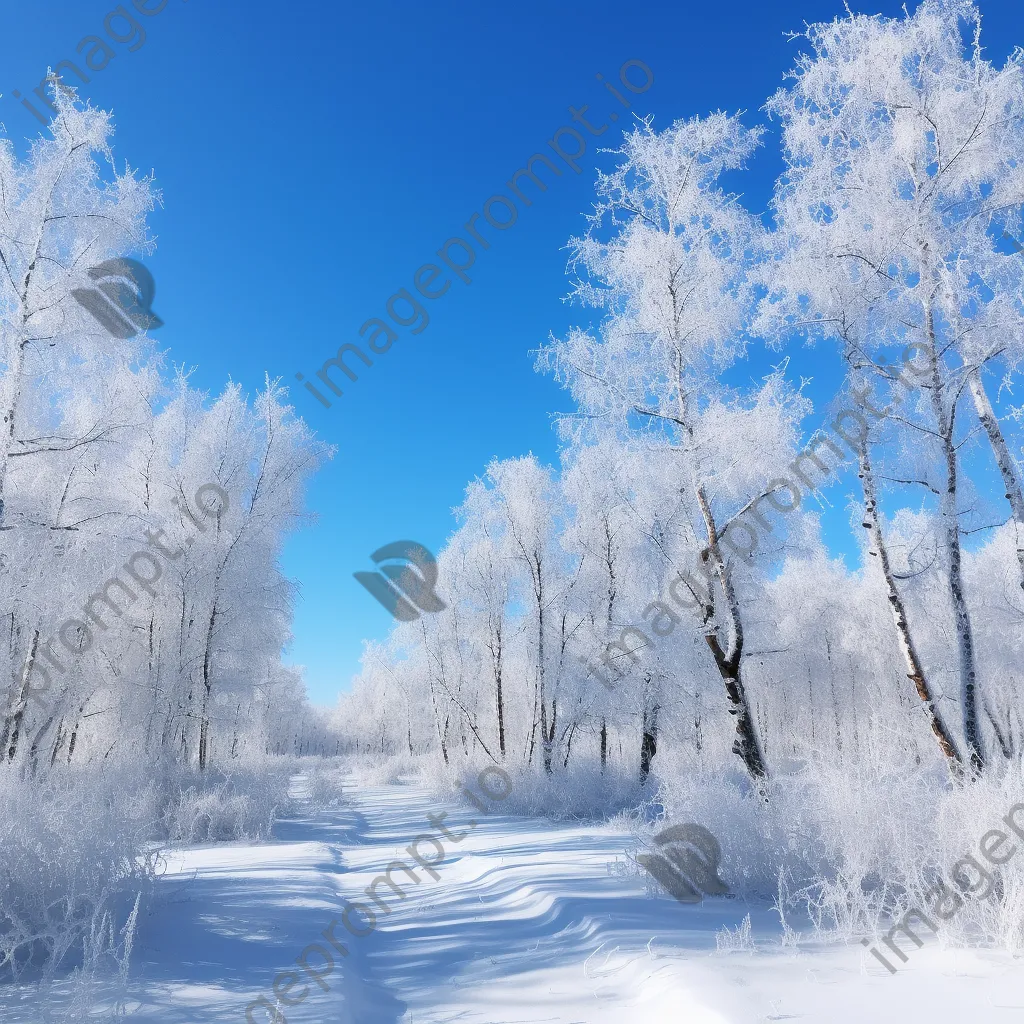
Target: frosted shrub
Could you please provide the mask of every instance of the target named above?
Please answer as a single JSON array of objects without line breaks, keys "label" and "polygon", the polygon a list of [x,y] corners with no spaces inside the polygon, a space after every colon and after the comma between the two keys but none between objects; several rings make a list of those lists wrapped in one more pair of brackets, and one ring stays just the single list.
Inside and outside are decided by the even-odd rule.
[{"label": "frosted shrub", "polygon": [[267,837],[277,810],[289,808],[288,785],[294,765],[290,757],[240,763],[231,772],[164,766],[158,781],[139,786],[136,764],[112,760],[76,768],[57,768],[34,780],[29,773],[8,769],[0,789],[0,983],[15,981],[39,983],[29,998],[40,1019],[62,1024],[96,1019],[97,1001],[107,1005],[125,981],[141,901],[156,874],[161,848],[167,841],[188,843]]},{"label": "frosted shrub", "polygon": [[[721,874],[735,893],[762,898],[773,894],[787,928],[790,914],[806,918],[817,938],[846,940],[887,930],[911,906],[927,912],[935,900],[925,895],[941,876],[951,886],[950,869],[967,853],[977,856],[980,837],[997,826],[1014,802],[1024,801],[1024,784],[1018,772],[994,773],[962,788],[951,786],[939,767],[928,769],[905,764],[844,763],[810,761],[800,770],[774,778],[766,803],[723,773],[691,767],[671,773],[671,783],[662,784],[668,822],[694,821],[712,830],[722,847]],[[1016,951],[1024,947],[1021,921],[1024,908],[1024,852],[991,872],[1001,879],[987,898],[967,897],[952,919],[938,923],[942,943],[983,942]]]},{"label": "frosted shrub", "polygon": [[352,762],[351,766],[356,783],[361,786],[376,786],[387,785],[404,781],[411,777],[418,777],[428,765],[433,764],[433,757],[426,762],[422,758],[410,756],[406,752],[384,757],[364,757]]},{"label": "frosted shrub", "polygon": [[118,897],[143,890],[153,874],[154,860],[143,852],[152,830],[148,793],[135,791],[111,772],[92,771],[48,776],[40,781],[7,779],[0,796],[0,978],[16,978],[25,973],[47,978],[69,961],[95,965],[106,952],[117,948],[121,926],[116,922]]},{"label": "frosted shrub", "polygon": [[251,766],[234,768],[229,772],[213,770],[203,773],[190,769],[179,769],[165,784],[162,811],[162,832],[169,840],[191,843],[268,838],[278,809],[290,809],[288,788],[291,765],[287,759],[280,759],[280,764],[270,761]]},{"label": "frosted shrub", "polygon": [[719,953],[738,952],[753,952],[755,948],[751,932],[751,920],[749,912],[734,930],[725,925],[716,934],[716,948]]},{"label": "frosted shrub", "polygon": [[351,770],[345,762],[340,759],[309,758],[299,768],[303,774],[303,794],[312,809],[336,809],[345,803],[344,789],[351,778]]},{"label": "frosted shrub", "polygon": [[[641,789],[633,772],[611,767],[602,775],[595,764],[581,762],[548,777],[519,763],[506,763],[500,766],[510,779],[511,790],[508,796],[499,802],[502,813],[530,815],[543,814],[555,819],[604,819],[628,808],[631,817],[643,816]],[[460,788],[467,787],[475,793],[479,788],[476,780],[480,771],[493,764],[490,760],[480,760],[470,763],[460,763],[443,776],[446,781],[436,786],[439,797],[453,799],[450,787],[453,782]]]}]

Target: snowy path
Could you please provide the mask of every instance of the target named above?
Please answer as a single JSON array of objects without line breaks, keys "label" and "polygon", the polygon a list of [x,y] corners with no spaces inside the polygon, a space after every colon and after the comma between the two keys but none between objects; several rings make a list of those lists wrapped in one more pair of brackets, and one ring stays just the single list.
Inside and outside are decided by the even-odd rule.
[{"label": "snowy path", "polygon": [[[901,1022],[1024,1021],[1024,967],[1001,955],[941,952],[934,943],[914,954],[899,976],[891,977],[858,947],[781,949],[776,915],[734,899],[710,899],[698,907],[646,896],[642,880],[609,874],[607,864],[625,853],[630,837],[611,829],[471,814],[471,807],[439,806],[415,786],[360,789],[347,809],[278,823],[273,843],[192,848],[175,855],[141,926],[134,959],[130,1019],[167,1024],[245,1021],[245,1006],[270,991],[275,974],[295,968],[295,959],[310,942],[328,945],[320,935],[348,899],[368,901],[362,890],[396,857],[411,862],[404,848],[430,828],[426,815],[446,811],[445,826],[458,835],[472,816],[480,823],[460,844],[447,842],[438,882],[421,875],[417,886],[396,875],[409,897],[400,901],[385,887],[381,893],[393,909],[367,938],[353,938],[339,924],[335,934],[351,951],[324,979],[328,992],[311,983],[301,1004],[281,1007],[289,1024],[336,1022],[340,1024],[575,1024],[685,1022],[713,1024],[791,1020],[809,1022]],[[724,924],[735,927],[750,910],[758,952],[717,954],[714,934]],[[260,1024],[271,1017],[258,1007],[252,1018]],[[286,990],[293,998],[303,993],[302,984]]]}]

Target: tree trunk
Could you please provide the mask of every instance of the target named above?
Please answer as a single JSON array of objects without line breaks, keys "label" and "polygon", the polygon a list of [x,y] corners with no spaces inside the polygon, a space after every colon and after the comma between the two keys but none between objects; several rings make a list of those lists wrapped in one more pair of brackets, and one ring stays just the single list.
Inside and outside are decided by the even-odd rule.
[{"label": "tree trunk", "polygon": [[809,669],[808,672],[808,705],[810,720],[810,734],[812,747],[816,744],[815,724],[815,720],[813,698],[813,678]]},{"label": "tree trunk", "polygon": [[50,758],[50,767],[53,768],[63,746],[64,742],[67,737],[67,733],[64,727],[64,720],[62,716],[57,728]]},{"label": "tree trunk", "polygon": [[658,722],[660,707],[656,701],[648,705],[646,701],[643,714],[642,737],[640,755],[640,785],[644,786],[649,776],[652,761],[657,752]]},{"label": "tree trunk", "polygon": [[538,558],[536,564],[536,578],[535,591],[537,606],[538,651],[538,693],[540,705],[543,761],[546,774],[550,776],[552,772],[552,756],[551,735],[548,729],[545,686],[544,613],[544,602],[542,568]]},{"label": "tree trunk", "polygon": [[741,674],[741,669],[744,634],[738,603],[728,567],[721,555],[717,528],[702,484],[695,490],[708,535],[708,545],[701,556],[706,565],[709,558],[722,589],[730,622],[730,637],[728,651],[722,647],[718,626],[713,623],[714,607],[711,598],[704,609],[705,637],[725,686],[729,714],[734,718],[736,734],[732,750],[739,756],[753,780],[759,782],[768,778],[768,769],[757,733]]},{"label": "tree trunk", "polygon": [[840,713],[835,684],[835,675],[830,671],[829,677],[832,702],[834,724],[835,726],[836,745],[837,753],[842,753],[842,734]]},{"label": "tree trunk", "polygon": [[492,653],[493,659],[496,689],[496,713],[499,737],[499,748],[503,761],[506,755],[503,693],[502,634],[500,621],[496,629],[496,651]]},{"label": "tree trunk", "polygon": [[865,510],[864,526],[869,530],[873,550],[869,553],[878,558],[886,589],[887,598],[895,625],[898,643],[905,662],[906,674],[913,684],[924,708],[940,750],[956,776],[962,774],[963,764],[962,757],[942,718],[933,696],[911,634],[905,606],[893,575],[878,513],[877,493],[866,443],[859,453],[859,477],[861,481]]},{"label": "tree trunk", "polygon": [[17,753],[22,725],[30,691],[29,684],[38,649],[39,633],[38,629],[33,631],[32,641],[23,666],[18,705],[10,723],[9,742],[7,753],[7,760],[13,762]]},{"label": "tree trunk", "polygon": [[962,571],[962,553],[957,503],[958,491],[958,465],[954,437],[956,399],[947,414],[943,402],[941,373],[934,326],[934,313],[930,302],[926,302],[925,309],[929,353],[932,363],[931,402],[941,443],[947,481],[940,495],[940,508],[944,526],[944,536],[948,565],[948,587],[953,610],[959,669],[963,730],[972,769],[977,772],[983,771],[985,760],[979,724],[976,663],[973,633],[966,600]]},{"label": "tree trunk", "polygon": [[203,691],[200,715],[201,719],[198,756],[200,772],[205,772],[208,766],[210,758],[210,732],[209,709],[212,687],[212,643],[214,634],[217,611],[216,601],[212,608],[208,627],[204,654],[203,671]]},{"label": "tree trunk", "polygon": [[69,766],[71,763],[76,746],[78,733],[78,722],[77,720],[70,737],[67,760]]},{"label": "tree trunk", "polygon": [[38,755],[40,746],[46,734],[57,717],[56,711],[49,716],[45,722],[36,732],[34,736],[30,747],[29,756],[30,770],[33,776],[35,775],[38,767]]},{"label": "tree trunk", "polygon": [[229,755],[231,759],[236,759],[237,755],[237,748],[239,740],[239,735],[237,725],[238,712],[240,711],[240,704],[236,709],[236,719],[233,728],[233,737]]},{"label": "tree trunk", "polygon": [[569,732],[567,741],[566,754],[563,763],[563,769],[566,769],[571,752],[571,747],[578,723],[574,722]]},{"label": "tree trunk", "polygon": [[979,371],[975,369],[970,378],[970,389],[978,417],[988,436],[1005,488],[1005,496],[1009,502],[1015,529],[1015,540],[1016,554],[1020,572],[1020,586],[1024,589],[1024,493],[1018,471],[986,392]]},{"label": "tree trunk", "polygon": [[983,695],[983,705],[985,713],[996,737],[997,742],[1004,757],[1010,761],[1013,757],[1013,750],[1012,737],[1009,731],[1004,732],[998,720],[987,699]]}]

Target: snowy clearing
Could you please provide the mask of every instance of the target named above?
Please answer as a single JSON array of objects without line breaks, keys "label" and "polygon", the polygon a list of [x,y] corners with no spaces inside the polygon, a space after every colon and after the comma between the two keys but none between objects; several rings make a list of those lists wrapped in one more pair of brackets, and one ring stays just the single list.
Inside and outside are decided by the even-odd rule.
[{"label": "snowy clearing", "polygon": [[[892,978],[858,946],[783,948],[777,916],[768,908],[731,898],[708,898],[699,906],[683,906],[669,896],[649,897],[642,877],[611,874],[608,864],[625,859],[633,844],[631,835],[611,828],[491,815],[458,844],[447,843],[440,880],[407,887],[404,902],[384,891],[392,911],[367,938],[352,938],[339,925],[337,935],[351,953],[326,979],[326,993],[313,983],[301,1004],[283,1008],[286,1021],[374,1024],[576,1024],[631,1020],[722,1024],[790,1020],[810,1022],[949,1022],[1024,1019],[1024,964],[1002,953],[942,950],[931,940]],[[366,899],[363,890],[414,839],[429,828],[426,815],[446,811],[445,826],[458,836],[473,817],[472,808],[439,804],[419,786],[395,785],[358,789],[346,808],[278,822],[271,843],[190,846],[174,852],[139,930],[126,1008],[139,1021],[188,1024],[244,1019],[245,1006],[270,990],[276,973],[293,969],[296,957],[339,915],[346,900]],[[749,912],[755,951],[718,953],[715,933],[738,927]],[[3,1020],[26,1023],[38,1018],[8,1000]],[[261,1023],[270,1016],[257,1008],[253,1019]]]},{"label": "snowy clearing", "polygon": [[[860,15],[841,0],[789,5],[688,5],[542,11],[563,33],[537,32],[517,8],[518,46],[488,6],[326,5],[308,39],[268,1],[227,2],[206,15],[237,20],[220,51],[198,50],[177,107],[158,64],[113,107],[72,60],[51,69],[19,104],[46,127],[29,138],[0,122],[0,907],[0,1023],[95,1024],[101,1021],[393,1024],[636,1021],[1024,1021],[1024,258],[1024,64],[1018,0],[982,0],[962,0],[887,0],[888,12]],[[26,87],[46,65],[32,45],[82,0],[52,0],[5,11],[3,38],[32,58],[8,71]],[[103,19],[109,38],[136,51],[165,0],[132,0]],[[600,55],[588,101],[559,114],[552,97]],[[377,38],[394,54],[383,76],[343,81],[351,66],[376,72]],[[576,22],[605,26],[599,45],[583,47]],[[94,35],[85,68],[115,52]]]}]

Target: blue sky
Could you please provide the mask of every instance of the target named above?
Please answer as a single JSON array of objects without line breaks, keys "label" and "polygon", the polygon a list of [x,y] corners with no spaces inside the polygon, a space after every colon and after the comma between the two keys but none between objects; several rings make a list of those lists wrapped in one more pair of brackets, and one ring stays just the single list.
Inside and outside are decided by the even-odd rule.
[{"label": "blue sky", "polygon": [[[749,122],[791,65],[797,46],[784,33],[843,12],[838,2],[694,4],[516,3],[512,5],[383,3],[288,8],[269,0],[172,0],[150,17],[125,2],[147,34],[142,46],[121,18],[110,23],[128,41],[109,43],[116,56],[80,92],[116,115],[115,156],[142,171],[154,170],[165,202],[151,221],[159,249],[145,261],[157,281],[155,308],[166,323],[155,336],[174,362],[195,366],[195,385],[216,393],[230,377],[254,392],[268,372],[291,386],[295,409],[339,452],[312,485],[308,504],[320,520],[288,541],[283,570],[302,584],[289,660],[304,665],[312,700],[331,704],[357,670],[362,638],[384,638],[392,620],[353,578],[352,572],[372,568],[369,552],[395,539],[412,538],[437,551],[454,525],[450,511],[490,459],[533,452],[548,462],[558,457],[549,414],[569,401],[550,379],[534,373],[530,350],[593,313],[565,305],[565,244],[591,203],[598,144],[612,145],[630,115],[594,76],[601,74],[658,126],[716,109],[750,111]],[[312,379],[318,368],[401,288],[413,289],[413,274],[495,194],[532,153],[538,152],[584,103],[595,128],[613,111],[623,115],[599,138],[589,137],[578,175],[566,167],[505,232],[480,226],[491,248],[478,251],[470,285],[458,280],[429,306],[430,326],[415,336],[406,331],[369,369],[355,362],[358,379],[326,410],[293,379],[297,371]],[[19,147],[43,128],[11,93],[28,96],[51,64],[76,57],[78,41],[104,32],[110,0],[34,0],[0,12],[0,118]],[[983,1],[986,47],[999,62],[1024,38],[1020,0]],[[780,162],[771,139],[743,184],[749,207],[763,211]],[[620,66],[631,58],[646,62],[655,76],[651,89],[634,96],[618,82]],[[835,371],[823,362],[813,394],[827,396]],[[869,11],[897,15],[900,4],[874,2]],[[153,10],[161,0],[137,0]]]}]

